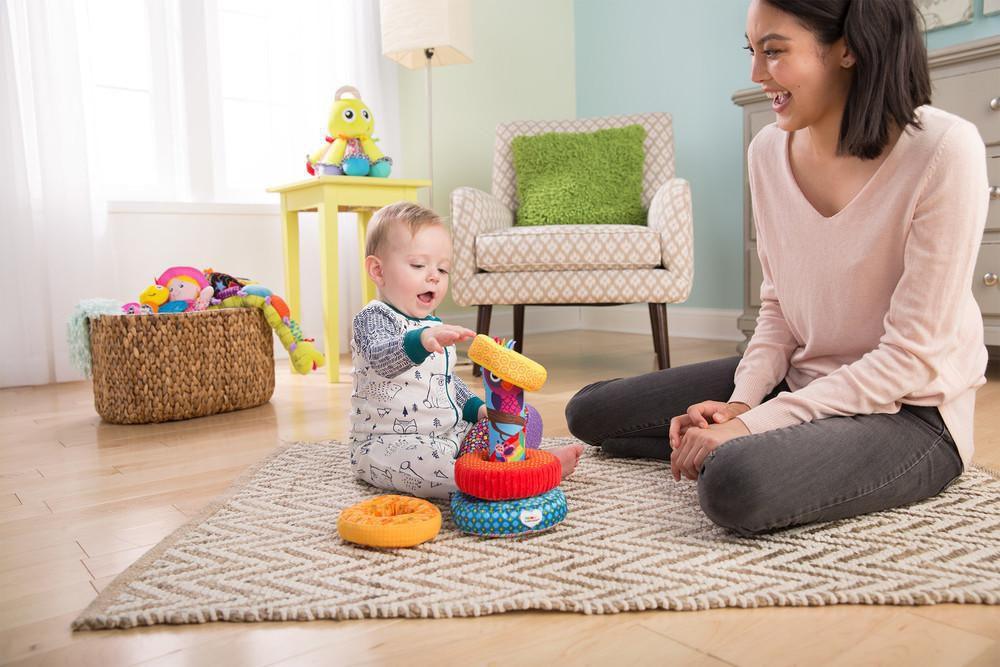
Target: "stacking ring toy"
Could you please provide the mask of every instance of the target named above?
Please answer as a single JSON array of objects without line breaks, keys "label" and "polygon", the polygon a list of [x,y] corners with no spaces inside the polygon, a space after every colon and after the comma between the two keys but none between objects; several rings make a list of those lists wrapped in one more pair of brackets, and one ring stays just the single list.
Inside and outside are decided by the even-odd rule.
[{"label": "stacking ring toy", "polygon": [[547,377],[547,371],[542,365],[517,352],[498,343],[488,336],[479,333],[473,340],[468,351],[468,357],[483,368],[493,373],[498,377],[527,391],[538,391],[544,384]]},{"label": "stacking ring toy", "polygon": [[479,499],[495,501],[521,499],[542,494],[558,486],[562,476],[562,467],[559,459],[546,450],[529,449],[524,460],[503,462],[488,460],[489,454],[487,450],[477,450],[461,456],[455,463],[455,482],[461,492]]},{"label": "stacking ring toy", "polygon": [[346,508],[341,512],[337,523],[338,533],[346,541],[373,547],[412,547],[434,538],[440,530],[442,521],[440,510],[433,504],[423,499],[398,495],[381,495]]},{"label": "stacking ring toy", "polygon": [[542,495],[516,500],[493,502],[471,497],[461,492],[453,493],[451,500],[452,517],[457,527],[464,532],[487,537],[512,536],[543,531],[556,525],[564,519],[567,513],[566,498],[560,489],[554,488]]},{"label": "stacking ring toy", "polygon": [[[489,450],[489,423],[487,419],[482,419],[473,425],[469,430],[463,440],[459,450],[460,456],[471,451]],[[526,415],[525,420],[525,444],[528,449],[539,449],[542,440],[543,424],[540,413],[531,404],[525,404]]]},{"label": "stacking ring toy", "polygon": [[527,449],[539,449],[543,431],[543,422],[540,414],[531,404],[525,404],[525,408],[527,413],[526,417],[525,432],[525,441]]}]

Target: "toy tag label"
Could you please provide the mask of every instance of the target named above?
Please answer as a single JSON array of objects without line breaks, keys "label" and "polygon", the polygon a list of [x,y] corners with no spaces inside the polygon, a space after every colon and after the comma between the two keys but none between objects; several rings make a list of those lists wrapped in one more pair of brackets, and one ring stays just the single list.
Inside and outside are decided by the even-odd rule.
[{"label": "toy tag label", "polygon": [[521,523],[529,528],[533,528],[542,522],[543,518],[543,513],[541,509],[534,509],[532,510],[522,510],[520,514],[520,519]]}]

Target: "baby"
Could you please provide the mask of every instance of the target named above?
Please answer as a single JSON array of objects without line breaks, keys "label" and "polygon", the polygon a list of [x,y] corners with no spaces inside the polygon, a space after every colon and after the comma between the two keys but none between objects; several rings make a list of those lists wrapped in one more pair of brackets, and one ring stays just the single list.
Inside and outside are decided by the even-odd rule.
[{"label": "baby", "polygon": [[[354,384],[351,399],[350,460],[356,476],[377,487],[427,498],[446,498],[457,489],[454,480],[454,464],[466,435],[477,420],[486,418],[486,406],[454,373],[456,354],[454,344],[474,337],[476,333],[464,327],[447,325],[431,313],[441,304],[447,292],[452,250],[451,238],[441,219],[432,211],[414,203],[402,202],[379,209],[370,220],[366,242],[365,270],[377,287],[379,296],[362,309],[353,320],[352,356]],[[561,460],[564,477],[574,470],[584,447],[578,444],[550,451]]]}]

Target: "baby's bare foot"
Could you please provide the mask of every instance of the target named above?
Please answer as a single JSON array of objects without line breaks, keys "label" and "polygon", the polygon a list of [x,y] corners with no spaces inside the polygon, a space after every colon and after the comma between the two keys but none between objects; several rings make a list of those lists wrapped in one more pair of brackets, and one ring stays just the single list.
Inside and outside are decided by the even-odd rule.
[{"label": "baby's bare foot", "polygon": [[566,478],[574,471],[585,447],[581,444],[577,443],[554,449],[548,450],[560,460],[562,467],[562,477]]}]

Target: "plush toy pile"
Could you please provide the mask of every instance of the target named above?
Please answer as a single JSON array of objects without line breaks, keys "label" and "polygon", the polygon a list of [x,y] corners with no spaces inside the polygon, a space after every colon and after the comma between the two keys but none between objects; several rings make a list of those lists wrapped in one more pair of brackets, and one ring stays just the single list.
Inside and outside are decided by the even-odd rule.
[{"label": "plush toy pile", "polygon": [[189,266],[175,266],[167,269],[146,289],[140,294],[138,301],[125,304],[121,309],[125,314],[142,315],[191,312],[215,308],[231,308],[250,307],[260,309],[289,354],[293,369],[298,373],[305,374],[324,365],[325,357],[314,347],[313,340],[304,337],[298,323],[292,319],[287,303],[269,289],[244,278],[239,278],[209,269],[203,271]]},{"label": "plush toy pile", "polygon": [[[527,441],[527,421],[538,413],[530,411],[524,403],[524,390],[537,391],[547,379],[544,367],[513,350],[514,341],[501,341],[479,334],[469,348],[469,358],[482,367],[488,417],[488,447],[467,453],[456,460],[455,481],[460,491],[451,496],[452,516],[458,528],[464,532],[485,536],[509,536],[542,531],[560,523],[566,516],[567,506],[564,494],[558,487],[562,476],[561,462],[551,453],[530,447]],[[539,418],[537,437],[541,435]]]}]

